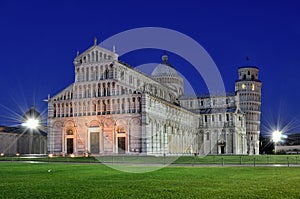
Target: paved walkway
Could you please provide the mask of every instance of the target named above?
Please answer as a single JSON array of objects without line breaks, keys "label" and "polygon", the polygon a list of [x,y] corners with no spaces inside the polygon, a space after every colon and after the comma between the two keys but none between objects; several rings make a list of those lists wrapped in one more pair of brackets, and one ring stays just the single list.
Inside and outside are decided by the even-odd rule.
[{"label": "paved walkway", "polygon": [[147,163],[140,163],[116,162],[66,162],[55,162],[29,161],[0,161],[1,165],[1,162],[20,163],[29,163],[36,164],[40,163],[57,164],[96,164],[113,165],[119,165],[136,166],[163,167],[167,166],[172,167],[300,167],[300,164],[167,164]]}]

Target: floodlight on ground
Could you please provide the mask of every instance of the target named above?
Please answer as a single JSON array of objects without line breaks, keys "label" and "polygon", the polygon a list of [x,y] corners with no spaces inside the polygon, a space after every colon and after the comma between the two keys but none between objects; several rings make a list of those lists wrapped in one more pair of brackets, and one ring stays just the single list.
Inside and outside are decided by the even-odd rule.
[{"label": "floodlight on ground", "polygon": [[39,125],[39,120],[32,118],[30,119],[29,119],[24,123],[22,125],[30,129],[37,129],[37,128]]},{"label": "floodlight on ground", "polygon": [[273,142],[277,143],[277,142],[281,141],[282,136],[282,132],[281,132],[277,130],[272,133],[272,138]]},{"label": "floodlight on ground", "polygon": [[0,156],[3,157],[4,155],[4,153],[1,153]]}]

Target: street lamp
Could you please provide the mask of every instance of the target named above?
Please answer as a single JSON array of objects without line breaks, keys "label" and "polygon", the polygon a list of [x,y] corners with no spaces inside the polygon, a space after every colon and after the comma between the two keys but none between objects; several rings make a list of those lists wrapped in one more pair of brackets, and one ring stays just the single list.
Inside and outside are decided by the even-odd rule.
[{"label": "street lamp", "polygon": [[29,129],[33,130],[38,128],[41,124],[42,118],[39,112],[37,112],[34,106],[32,106],[29,111],[26,112],[23,117],[23,121],[22,126],[23,126]]},{"label": "street lamp", "polygon": [[[31,106],[30,110],[25,113],[23,117],[23,123],[21,124],[24,128],[24,132],[23,133],[27,134],[29,138],[28,142],[28,154],[35,153],[35,149],[33,152],[33,134],[35,133],[39,133],[39,129],[41,126],[42,122],[42,118],[39,112],[37,112],[34,106]],[[27,153],[27,150],[26,151]]]},{"label": "street lamp", "polygon": [[275,144],[281,141],[282,136],[282,132],[277,130],[273,132],[272,135],[272,139]]},{"label": "street lamp", "polygon": [[287,138],[287,135],[284,135],[281,131],[277,130],[273,132],[272,135],[272,139],[274,143],[274,147],[275,153],[276,155],[276,147],[279,141],[280,143],[282,140],[283,137],[284,139]]},{"label": "street lamp", "polygon": [[26,121],[24,121],[26,122],[21,125],[24,126],[30,129],[37,129],[37,128],[39,125],[39,120],[38,120],[34,118],[30,118]]},{"label": "street lamp", "polygon": [[29,153],[32,153],[32,149],[33,137],[33,131],[38,129],[39,125],[39,120],[34,118],[27,118],[27,120],[25,120],[25,122],[21,125],[23,126],[30,130],[29,133],[30,133],[29,146]]}]

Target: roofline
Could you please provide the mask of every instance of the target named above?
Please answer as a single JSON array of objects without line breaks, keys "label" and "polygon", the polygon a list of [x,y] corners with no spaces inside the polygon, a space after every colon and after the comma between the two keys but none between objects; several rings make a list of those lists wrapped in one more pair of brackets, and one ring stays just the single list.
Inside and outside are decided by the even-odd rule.
[{"label": "roofline", "polygon": [[263,83],[259,80],[245,79],[240,79],[242,80],[237,80],[234,82],[241,82],[245,81],[246,82],[250,82],[248,81]]},{"label": "roofline", "polygon": [[223,95],[219,93],[213,93],[209,94],[211,93],[202,94],[190,95],[185,95],[187,96],[184,95],[179,98],[179,100],[195,99],[199,99],[216,98],[221,98],[228,97],[232,96],[230,97],[236,96],[236,92],[225,92],[225,95]]},{"label": "roofline", "polygon": [[259,67],[255,66],[242,66],[238,67],[238,69],[249,68],[254,68],[259,70]]}]

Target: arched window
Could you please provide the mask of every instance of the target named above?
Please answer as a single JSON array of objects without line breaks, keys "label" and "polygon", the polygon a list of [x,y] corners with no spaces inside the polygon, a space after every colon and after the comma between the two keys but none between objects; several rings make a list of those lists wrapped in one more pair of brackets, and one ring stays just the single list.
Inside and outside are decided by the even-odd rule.
[{"label": "arched window", "polygon": [[97,114],[100,115],[101,113],[100,114],[101,108],[100,110],[101,106],[101,101],[100,100],[96,103],[98,104],[97,109]]},{"label": "arched window", "polygon": [[56,117],[56,104],[54,104],[53,107],[54,110],[53,117]]},{"label": "arched window", "polygon": [[98,67],[96,67],[95,72],[96,73],[95,76],[95,80],[98,80],[99,78],[99,71]]},{"label": "arched window", "polygon": [[244,84],[242,84],[242,89],[245,90],[246,89],[246,85]]},{"label": "arched window", "polygon": [[229,121],[229,114],[226,114],[226,121]]},{"label": "arched window", "polygon": [[107,109],[106,104],[103,100],[103,106],[102,106],[104,114],[106,111],[106,107]]},{"label": "arched window", "polygon": [[104,79],[108,79],[109,75],[109,73],[108,69],[106,69],[104,75]]},{"label": "arched window", "polygon": [[73,105],[71,101],[70,106],[70,116],[73,116]]},{"label": "arched window", "polygon": [[76,73],[76,80],[79,81],[81,80],[79,80],[80,76],[80,70],[81,69],[77,68]]},{"label": "arched window", "polygon": [[84,101],[82,105],[83,107],[83,114],[85,117],[87,109],[86,104]]},{"label": "arched window", "polygon": [[89,81],[89,68],[87,68],[86,71],[86,81]]},{"label": "arched window", "polygon": [[101,96],[107,96],[106,93],[107,95],[106,91],[107,91],[106,87],[103,87],[103,95]]},{"label": "arched window", "polygon": [[226,104],[229,104],[230,101],[227,97],[226,100]]},{"label": "arched window", "polygon": [[92,62],[94,62],[95,61],[94,50],[92,53]]},{"label": "arched window", "polygon": [[97,89],[98,97],[102,96],[101,95],[100,85],[99,83]]}]

